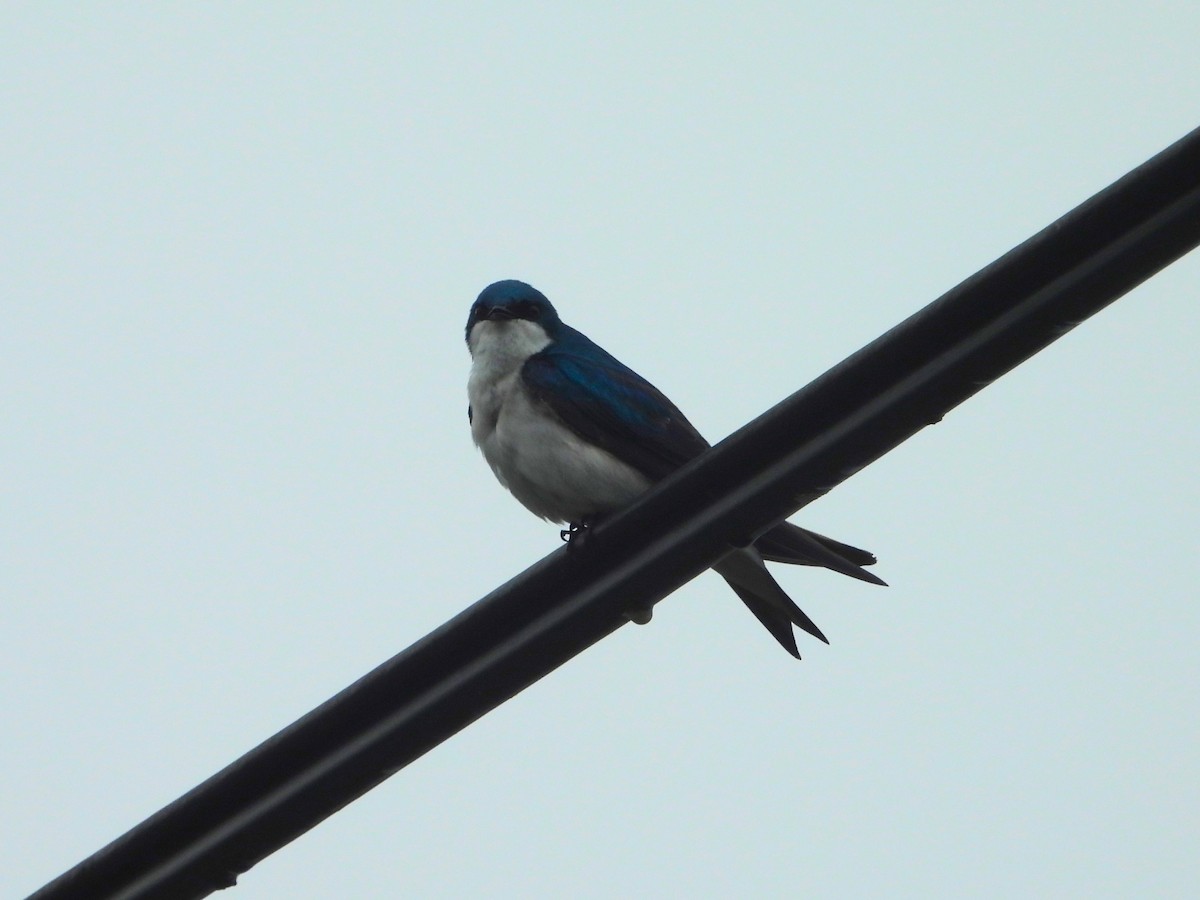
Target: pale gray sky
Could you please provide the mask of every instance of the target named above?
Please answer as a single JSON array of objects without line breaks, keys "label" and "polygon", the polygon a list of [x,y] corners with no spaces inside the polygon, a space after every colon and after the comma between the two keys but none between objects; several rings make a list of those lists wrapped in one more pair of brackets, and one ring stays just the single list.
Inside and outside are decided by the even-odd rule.
[{"label": "pale gray sky", "polygon": [[[655,4],[621,12],[607,4],[358,4],[353,6],[8,4],[0,14],[0,241],[3,502],[0,506],[0,681],[6,736],[0,743],[0,895],[21,896],[60,873],[558,545],[557,529],[533,518],[497,486],[466,432],[464,321],[469,303],[490,280],[519,276],[543,289],[569,321],[657,383],[712,440],[723,436],[1200,123],[1196,3],[866,4],[799,12],[794,4]],[[1174,266],[801,514],[798,521],[877,552],[886,591],[819,571],[779,569],[778,577],[833,641],[802,641],[803,663],[786,656],[715,575],[703,576],[660,605],[650,627],[623,629],[251,871],[233,897],[534,896],[1179,897],[1200,879],[1200,676],[1195,535],[1200,256]]]}]

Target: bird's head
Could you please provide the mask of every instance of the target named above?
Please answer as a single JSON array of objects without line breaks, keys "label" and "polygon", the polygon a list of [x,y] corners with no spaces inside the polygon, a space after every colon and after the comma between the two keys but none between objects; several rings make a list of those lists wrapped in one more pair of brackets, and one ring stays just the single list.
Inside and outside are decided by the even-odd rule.
[{"label": "bird's head", "polygon": [[485,333],[495,338],[504,333],[510,340],[524,338],[531,343],[539,343],[543,346],[553,341],[561,325],[558,315],[550,301],[539,291],[528,284],[515,280],[503,280],[490,285],[482,291],[470,309],[465,335],[468,345],[472,350]]}]

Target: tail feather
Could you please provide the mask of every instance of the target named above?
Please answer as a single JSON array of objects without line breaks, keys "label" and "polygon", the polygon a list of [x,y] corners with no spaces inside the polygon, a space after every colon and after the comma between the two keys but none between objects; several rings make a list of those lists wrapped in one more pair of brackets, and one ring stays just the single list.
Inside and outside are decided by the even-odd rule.
[{"label": "tail feather", "polygon": [[757,595],[727,579],[729,585],[749,609],[784,649],[797,659],[801,659],[791,621],[760,600]]},{"label": "tail feather", "polygon": [[866,582],[882,585],[887,583],[861,567],[877,562],[873,554],[783,521],[759,537],[753,545],[729,553],[713,567],[727,582],[743,602],[786,651],[799,660],[800,656],[792,625],[828,644],[828,639],[815,624],[793,601],[767,570],[764,560],[794,564],[822,566]]},{"label": "tail feather", "polygon": [[770,574],[758,553],[750,547],[729,554],[714,566],[749,609],[788,652],[796,658],[800,658],[792,628],[793,624],[827,644],[828,640],[815,624],[791,599]]}]

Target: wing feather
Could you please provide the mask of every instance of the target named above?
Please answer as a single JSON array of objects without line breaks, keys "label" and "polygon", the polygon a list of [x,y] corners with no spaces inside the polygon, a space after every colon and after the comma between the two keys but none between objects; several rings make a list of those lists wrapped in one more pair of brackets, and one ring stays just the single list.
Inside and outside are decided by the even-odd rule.
[{"label": "wing feather", "polygon": [[561,341],[530,357],[522,366],[521,377],[530,392],[554,411],[566,426],[588,442],[597,445],[653,481],[660,480],[709,448],[708,443],[675,405],[652,384],[594,345],[582,352]]}]

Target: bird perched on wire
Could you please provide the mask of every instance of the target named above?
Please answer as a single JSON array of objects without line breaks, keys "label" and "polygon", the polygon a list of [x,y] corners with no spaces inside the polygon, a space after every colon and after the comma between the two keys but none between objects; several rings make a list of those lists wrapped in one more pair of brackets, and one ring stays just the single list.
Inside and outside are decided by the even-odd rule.
[{"label": "bird perched on wire", "polygon": [[[501,484],[535,515],[571,526],[564,536],[572,535],[600,516],[626,505],[652,485],[711,447],[666,395],[561,319],[544,294],[522,281],[502,280],[485,288],[471,307],[465,337],[473,361],[468,382],[470,424],[473,438]],[[824,634],[781,588],[766,568],[763,560],[824,567],[880,586],[885,582],[860,567],[876,562],[872,554],[782,521],[749,546],[732,551],[713,566],[789,654],[799,657],[792,624],[827,643]],[[649,621],[648,610],[630,615],[636,621]]]}]

